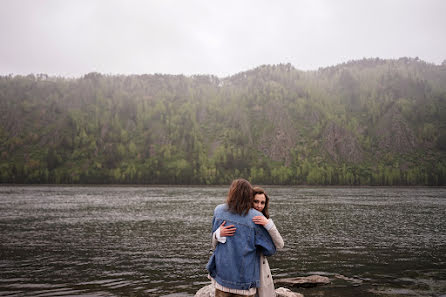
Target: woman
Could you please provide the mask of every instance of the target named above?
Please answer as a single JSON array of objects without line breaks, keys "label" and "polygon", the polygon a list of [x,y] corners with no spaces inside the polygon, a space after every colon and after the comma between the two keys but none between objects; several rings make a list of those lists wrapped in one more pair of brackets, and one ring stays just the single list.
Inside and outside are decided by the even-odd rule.
[{"label": "woman", "polygon": [[[284,242],[273,221],[269,217],[269,198],[265,191],[260,187],[253,187],[253,208],[260,212],[265,216],[256,216],[252,219],[255,224],[264,226],[270,235],[276,248],[279,249],[283,248]],[[269,265],[267,259],[262,253],[260,256],[260,286],[257,290],[257,296],[262,297],[268,297],[275,296],[275,292],[274,285]],[[224,227],[225,222],[214,233],[212,242],[214,249],[218,242],[224,243],[226,240],[226,236],[233,236],[235,232],[235,229],[233,225]]]},{"label": "woman", "polygon": [[260,212],[252,208],[253,202],[253,193],[252,188],[249,182],[243,179],[233,180],[231,185],[226,203],[218,206],[214,209],[213,225],[212,229],[214,233],[220,227],[226,231],[224,226],[227,221],[231,226],[228,226],[232,235],[225,239],[225,244],[217,245],[206,267],[209,272],[209,275],[215,287],[215,296],[254,296],[256,292],[256,288],[260,286],[260,253],[267,255],[271,255],[275,253],[276,249],[271,237],[265,229],[254,222],[254,217],[262,215]]}]

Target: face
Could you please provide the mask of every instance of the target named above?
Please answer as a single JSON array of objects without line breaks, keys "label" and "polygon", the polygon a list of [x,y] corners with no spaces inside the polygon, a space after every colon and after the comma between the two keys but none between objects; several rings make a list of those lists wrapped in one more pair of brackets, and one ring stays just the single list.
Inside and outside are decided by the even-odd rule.
[{"label": "face", "polygon": [[259,211],[262,212],[263,208],[264,209],[266,201],[266,198],[264,194],[256,194],[254,197],[254,208]]}]

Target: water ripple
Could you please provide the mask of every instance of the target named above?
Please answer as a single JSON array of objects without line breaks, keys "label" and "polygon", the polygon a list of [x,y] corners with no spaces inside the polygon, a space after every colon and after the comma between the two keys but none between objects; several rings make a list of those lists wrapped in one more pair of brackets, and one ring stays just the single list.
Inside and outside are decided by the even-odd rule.
[{"label": "water ripple", "polygon": [[[228,187],[4,187],[0,188],[0,296],[192,296],[202,286],[208,283],[205,265],[209,257],[212,212],[216,205],[224,202]],[[353,284],[335,280],[334,287],[351,291],[330,291],[332,296],[350,295],[355,292],[363,296],[416,294],[423,296],[439,295],[446,290],[446,190],[437,188],[318,188],[272,187],[268,190],[271,197],[271,214],[285,241],[285,248],[269,260],[275,277],[289,277],[318,273],[332,278],[338,274],[363,280],[360,288],[352,288]],[[315,295],[324,296],[323,288]]]}]

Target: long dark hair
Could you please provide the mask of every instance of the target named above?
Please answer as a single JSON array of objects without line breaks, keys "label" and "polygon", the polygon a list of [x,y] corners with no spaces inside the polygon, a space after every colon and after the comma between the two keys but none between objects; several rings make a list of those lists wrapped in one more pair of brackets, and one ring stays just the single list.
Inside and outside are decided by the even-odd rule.
[{"label": "long dark hair", "polygon": [[253,203],[253,192],[251,184],[247,180],[243,179],[236,179],[231,184],[227,198],[227,203],[230,211],[238,214],[245,216],[252,207]]},{"label": "long dark hair", "polygon": [[256,186],[254,187],[253,188],[253,197],[258,194],[264,194],[265,198],[265,206],[262,211],[265,217],[269,219],[269,208],[268,210],[269,202],[269,198],[267,194],[263,188]]}]

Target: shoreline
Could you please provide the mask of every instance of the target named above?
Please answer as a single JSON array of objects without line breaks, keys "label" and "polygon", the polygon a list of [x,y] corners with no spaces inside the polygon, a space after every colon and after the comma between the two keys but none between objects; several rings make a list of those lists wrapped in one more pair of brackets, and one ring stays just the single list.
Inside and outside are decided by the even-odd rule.
[{"label": "shoreline", "polygon": [[[191,188],[196,187],[206,187],[210,188],[217,187],[226,187],[230,184],[211,184],[213,185],[205,184],[106,184],[108,183],[100,184],[50,184],[28,183],[18,184],[4,183],[0,183],[0,187],[4,186],[15,187],[39,186],[46,187],[106,187],[104,186],[111,187],[178,187],[176,188],[185,187]],[[446,185],[442,186],[410,185],[397,185],[393,186],[377,185],[307,185],[292,185],[283,184],[285,185],[271,184],[260,184],[259,186],[271,188],[287,187],[294,188],[311,188],[366,188],[385,188],[394,189],[403,188],[407,188],[434,189],[446,189]]]}]

